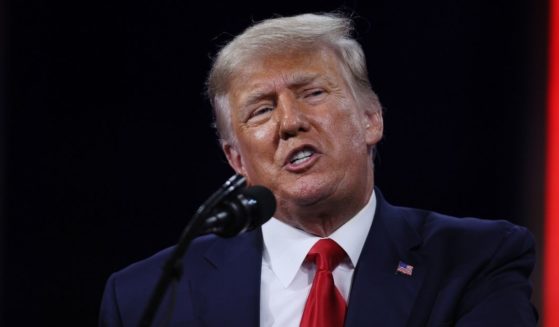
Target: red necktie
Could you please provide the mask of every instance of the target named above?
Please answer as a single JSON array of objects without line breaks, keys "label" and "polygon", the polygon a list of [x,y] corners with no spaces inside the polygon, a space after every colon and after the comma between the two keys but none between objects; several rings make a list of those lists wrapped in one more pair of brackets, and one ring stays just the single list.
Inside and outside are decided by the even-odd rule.
[{"label": "red necktie", "polygon": [[332,273],[334,269],[347,255],[343,249],[334,241],[330,239],[321,239],[312,247],[307,256],[307,260],[315,262],[317,268],[311,289],[305,307],[301,321],[300,327],[342,327],[344,323],[347,306],[345,301],[341,294],[334,284]]}]

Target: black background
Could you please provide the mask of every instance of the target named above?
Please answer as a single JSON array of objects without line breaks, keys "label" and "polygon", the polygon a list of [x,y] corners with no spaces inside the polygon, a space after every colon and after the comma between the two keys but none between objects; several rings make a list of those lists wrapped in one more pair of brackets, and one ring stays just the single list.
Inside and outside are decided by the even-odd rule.
[{"label": "black background", "polygon": [[[477,216],[491,219],[504,218],[529,227],[539,241],[542,204],[544,137],[547,2],[526,0],[438,0],[425,2],[406,0],[242,2],[188,2],[184,0],[157,0],[128,2],[14,0],[3,3],[2,22],[3,89],[2,94],[2,181],[2,304],[3,326],[95,326],[103,286],[110,273],[174,243],[196,207],[232,174],[215,140],[209,106],[203,95],[203,82],[217,48],[253,22],[276,15],[338,10],[356,14],[357,36],[367,55],[370,79],[385,108],[385,133],[376,163],[376,182],[391,203],[435,210],[459,216]],[[539,302],[539,270],[535,271],[535,302]]]}]

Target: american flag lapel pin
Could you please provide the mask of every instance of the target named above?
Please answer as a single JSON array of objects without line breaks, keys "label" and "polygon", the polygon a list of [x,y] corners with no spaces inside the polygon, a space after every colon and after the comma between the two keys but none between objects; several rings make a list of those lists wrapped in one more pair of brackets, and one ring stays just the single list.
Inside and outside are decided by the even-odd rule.
[{"label": "american flag lapel pin", "polygon": [[396,271],[396,274],[403,274],[408,276],[412,276],[414,267],[402,261],[399,261],[398,264]]}]

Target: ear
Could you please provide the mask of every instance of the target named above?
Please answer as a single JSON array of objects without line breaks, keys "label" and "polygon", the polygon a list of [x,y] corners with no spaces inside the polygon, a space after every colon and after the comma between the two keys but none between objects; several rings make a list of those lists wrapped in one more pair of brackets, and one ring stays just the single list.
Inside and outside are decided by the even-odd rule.
[{"label": "ear", "polygon": [[364,121],[366,125],[365,128],[365,135],[366,141],[369,146],[373,146],[377,144],[382,138],[383,134],[383,121],[382,112],[379,108],[374,108],[369,111],[365,111],[365,119]]},{"label": "ear", "polygon": [[239,151],[237,150],[235,146],[226,142],[222,142],[222,148],[223,152],[224,152],[229,164],[236,173],[241,175],[246,176],[246,173],[241,155]]}]

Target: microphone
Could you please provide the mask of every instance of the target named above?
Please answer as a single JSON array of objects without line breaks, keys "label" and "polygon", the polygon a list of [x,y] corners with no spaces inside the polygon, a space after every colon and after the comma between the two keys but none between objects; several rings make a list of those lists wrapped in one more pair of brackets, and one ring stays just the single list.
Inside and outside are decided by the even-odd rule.
[{"label": "microphone", "polygon": [[198,208],[196,213],[183,231],[177,244],[163,267],[163,271],[154,289],[141,318],[139,326],[144,327],[150,327],[160,304],[169,286],[180,279],[182,272],[182,258],[193,238],[202,233],[215,233],[223,237],[231,237],[243,232],[257,227],[269,220],[276,210],[276,201],[272,192],[263,186],[255,186],[244,188],[246,181],[244,177],[239,175],[234,175],[228,180]]},{"label": "microphone", "polygon": [[220,201],[210,213],[210,214],[205,220],[201,229],[203,234],[208,233],[214,233],[222,237],[232,237],[236,235],[260,226],[269,220],[276,210],[276,201],[272,192],[264,186],[252,186],[241,190]]}]

